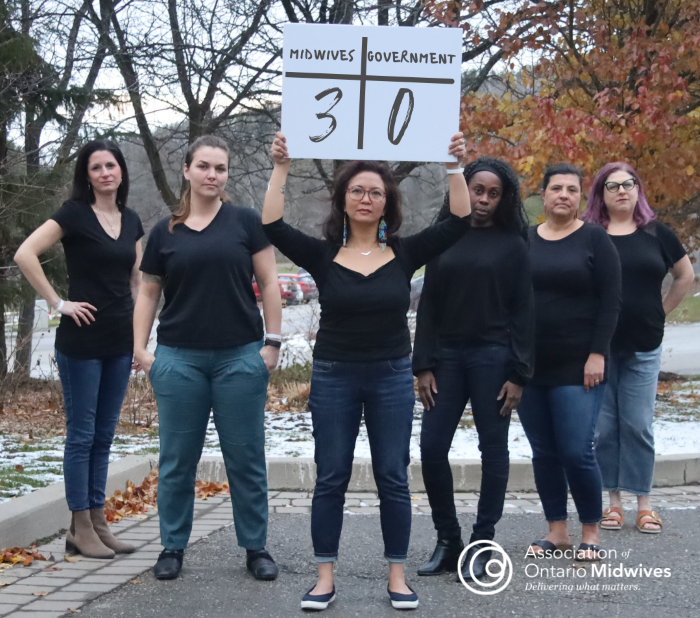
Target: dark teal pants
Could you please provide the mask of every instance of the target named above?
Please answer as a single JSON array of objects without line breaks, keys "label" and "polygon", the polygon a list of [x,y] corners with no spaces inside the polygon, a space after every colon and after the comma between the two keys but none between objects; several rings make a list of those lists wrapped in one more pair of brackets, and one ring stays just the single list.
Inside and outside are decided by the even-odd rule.
[{"label": "dark teal pants", "polygon": [[231,491],[235,527],[239,545],[247,549],[261,549],[265,546],[268,520],[267,487],[264,442],[264,409],[269,374],[260,355],[261,341],[241,346],[218,350],[203,350],[158,346],[150,375],[158,407],[160,443],[158,502],[162,546],[169,550],[185,549],[191,532],[194,505],[196,472],[203,448],[209,418],[212,409]]}]

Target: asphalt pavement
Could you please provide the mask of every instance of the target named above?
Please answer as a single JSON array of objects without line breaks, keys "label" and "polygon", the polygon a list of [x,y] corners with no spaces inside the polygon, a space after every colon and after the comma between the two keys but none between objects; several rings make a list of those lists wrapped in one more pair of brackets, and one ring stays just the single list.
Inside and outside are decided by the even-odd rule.
[{"label": "asphalt pavement", "polygon": [[[540,514],[505,515],[498,527],[496,540],[512,560],[512,579],[504,591],[488,596],[473,593],[454,580],[454,574],[425,578],[414,575],[417,568],[430,554],[436,538],[428,515],[415,515],[407,565],[408,581],[419,594],[421,605],[413,615],[451,617],[581,617],[650,618],[654,617],[693,618],[700,616],[700,590],[697,578],[700,554],[700,512],[695,508],[661,510],[666,527],[661,535],[639,534],[629,513],[625,528],[619,532],[601,531],[601,544],[617,553],[604,562],[612,568],[648,568],[650,577],[612,572],[605,577],[588,570],[574,573],[570,559],[547,561],[525,559],[527,543],[544,535],[547,525]],[[157,581],[149,572],[81,607],[82,618],[156,617],[191,618],[273,618],[303,615],[298,602],[315,581],[309,529],[309,514],[275,514],[270,515],[269,549],[282,568],[276,582],[257,582],[245,572],[244,551],[237,546],[233,527],[227,527],[199,541],[187,550],[181,578],[171,582]],[[387,566],[383,559],[378,515],[346,515],[336,576],[338,599],[322,615],[332,617],[396,616],[386,593]],[[473,523],[474,515],[459,515],[465,530]],[[569,525],[577,542],[581,527],[572,520]]]}]

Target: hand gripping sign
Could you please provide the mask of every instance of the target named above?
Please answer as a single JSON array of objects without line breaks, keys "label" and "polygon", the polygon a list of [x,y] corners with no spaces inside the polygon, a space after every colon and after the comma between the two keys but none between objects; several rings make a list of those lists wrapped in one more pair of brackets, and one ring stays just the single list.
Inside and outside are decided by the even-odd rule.
[{"label": "hand gripping sign", "polygon": [[457,28],[415,28],[304,24],[285,24],[284,29],[282,129],[292,158],[361,159],[446,162],[456,160],[447,155],[447,143],[459,129],[462,30]]}]

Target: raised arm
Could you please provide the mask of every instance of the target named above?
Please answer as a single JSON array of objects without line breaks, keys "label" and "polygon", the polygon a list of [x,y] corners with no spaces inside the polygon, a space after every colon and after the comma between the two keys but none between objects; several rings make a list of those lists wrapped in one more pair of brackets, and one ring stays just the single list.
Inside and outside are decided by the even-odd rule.
[{"label": "raised arm", "polygon": [[448,151],[450,155],[458,157],[458,161],[445,164],[448,176],[450,212],[455,215],[461,218],[468,216],[471,212],[470,199],[466,180],[462,171],[454,173],[455,170],[462,170],[461,166],[462,160],[466,154],[466,141],[461,132],[456,134],[452,137]]},{"label": "raised arm", "polygon": [[63,229],[56,221],[49,219],[32,233],[20,246],[14,256],[14,261],[32,286],[49,304],[61,313],[70,316],[80,327],[82,322],[87,324],[96,321],[92,313],[98,309],[86,302],[80,302],[62,301],[48,280],[40,263],[39,256],[45,252],[63,237]]},{"label": "raised arm", "polygon": [[277,132],[271,148],[271,153],[274,163],[273,171],[269,181],[269,186],[264,199],[262,214],[262,220],[263,224],[271,223],[282,218],[284,213],[284,190],[290,165],[290,161],[285,137],[281,132]]}]

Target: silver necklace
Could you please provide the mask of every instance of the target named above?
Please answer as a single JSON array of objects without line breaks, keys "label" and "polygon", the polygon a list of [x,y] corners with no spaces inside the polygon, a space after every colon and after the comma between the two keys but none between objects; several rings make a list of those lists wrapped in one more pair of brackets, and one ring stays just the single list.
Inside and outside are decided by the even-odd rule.
[{"label": "silver necklace", "polygon": [[361,255],[366,256],[370,255],[374,249],[374,248],[366,252],[361,251],[359,248],[353,247],[349,247],[353,249],[354,249],[360,253]]},{"label": "silver necklace", "polygon": [[101,211],[102,210],[96,207],[94,205],[93,208],[98,214],[102,214],[109,227],[111,232],[110,235],[113,239],[117,239],[119,235],[119,233],[115,232],[114,226],[112,224],[110,220],[107,216],[105,212]]}]

